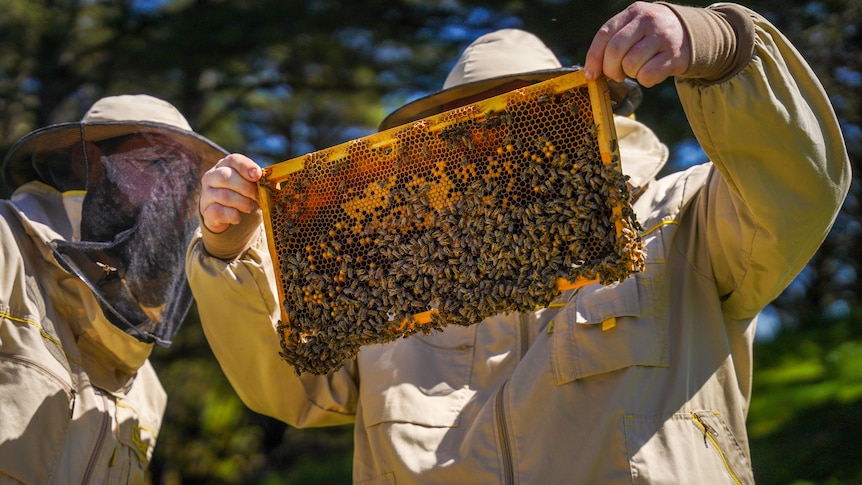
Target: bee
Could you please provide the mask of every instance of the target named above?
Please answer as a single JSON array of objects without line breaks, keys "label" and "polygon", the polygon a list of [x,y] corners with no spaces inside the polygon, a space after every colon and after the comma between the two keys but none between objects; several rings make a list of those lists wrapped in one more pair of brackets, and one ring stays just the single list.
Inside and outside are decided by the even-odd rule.
[{"label": "bee", "polygon": [[404,153],[400,153],[398,157],[396,159],[393,165],[394,171],[398,171],[402,165],[407,159],[407,155]]},{"label": "bee", "polygon": [[112,274],[117,272],[117,268],[109,265],[108,264],[96,261],[95,263],[98,267],[102,269],[106,276],[108,276]]}]

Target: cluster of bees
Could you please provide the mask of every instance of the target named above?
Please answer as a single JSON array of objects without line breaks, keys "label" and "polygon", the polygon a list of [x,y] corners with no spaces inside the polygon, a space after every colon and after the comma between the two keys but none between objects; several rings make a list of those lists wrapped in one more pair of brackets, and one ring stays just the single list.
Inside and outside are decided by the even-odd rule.
[{"label": "cluster of bees", "polygon": [[557,93],[539,88],[510,97],[504,108],[477,113],[474,105],[385,132],[388,138],[371,136],[342,145],[340,150],[323,150],[304,157],[304,168],[267,187],[270,246],[280,278],[282,357],[300,373],[324,374],[338,369],[364,345],[391,341],[421,331],[426,333],[451,325],[471,325],[495,314],[532,311],[546,306],[560,295],[559,281],[597,280],[604,285],[616,282],[643,268],[644,254],[624,175],[620,171],[615,139],[610,138],[604,150],[611,160],[603,159],[588,90],[584,86]]}]

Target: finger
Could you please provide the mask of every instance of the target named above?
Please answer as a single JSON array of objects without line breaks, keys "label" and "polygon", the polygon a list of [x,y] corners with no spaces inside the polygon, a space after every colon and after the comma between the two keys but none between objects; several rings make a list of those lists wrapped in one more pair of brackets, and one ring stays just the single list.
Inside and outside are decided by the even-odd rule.
[{"label": "finger", "polygon": [[613,37],[608,42],[605,51],[602,68],[605,75],[618,82],[623,82],[627,76],[635,78],[644,57],[650,53],[640,51],[649,46],[639,45],[644,38],[644,30],[641,23],[637,17],[628,18],[625,24],[620,26]]},{"label": "finger", "polygon": [[636,73],[631,77],[638,81],[638,83],[647,88],[654,86],[662,82],[669,77],[675,74],[674,59],[672,55],[666,51],[659,51],[638,66]]},{"label": "finger", "polygon": [[203,224],[213,232],[220,232],[226,229],[228,225],[239,223],[243,213],[250,213],[258,207],[258,195],[257,182],[262,174],[259,166],[245,155],[233,154],[222,159],[202,176],[199,208]]},{"label": "finger", "polygon": [[226,206],[219,204],[210,204],[201,208],[200,214],[202,219],[201,223],[212,232],[217,233],[223,232],[231,225],[240,223],[243,214],[235,208]]},{"label": "finger", "polygon": [[200,207],[202,211],[213,205],[232,209],[244,213],[249,213],[255,210],[258,205],[256,197],[257,193],[255,192],[250,196],[231,189],[210,187],[206,190],[202,191]]},{"label": "finger", "polygon": [[691,55],[687,36],[679,19],[673,11],[665,5],[636,3],[630,7],[633,13],[631,20],[627,25],[621,28],[611,41],[607,49],[609,53],[605,58],[605,64],[610,59],[619,58],[619,67],[625,75],[634,79],[646,87],[650,87],[663,81],[670,76],[683,74],[688,67]]},{"label": "finger", "polygon": [[[226,229],[229,225],[240,223],[244,214],[249,214],[258,208],[257,200],[246,196],[234,190],[223,188],[209,187],[202,190],[199,209],[203,224],[213,232],[218,233]],[[249,186],[253,183],[245,181]]]},{"label": "finger", "polygon": [[605,70],[608,60],[606,59],[608,47],[613,39],[617,34],[629,21],[629,10],[627,9],[611,18],[598,30],[593,39],[587,53],[585,61],[585,77],[590,80],[595,80],[603,74],[613,78],[610,73]]},{"label": "finger", "polygon": [[245,179],[251,182],[257,182],[262,175],[262,172],[259,165],[245,155],[234,153],[227,156],[218,162],[214,168],[226,167],[234,170]]},{"label": "finger", "polygon": [[244,177],[233,168],[225,166],[212,168],[204,174],[201,180],[202,190],[202,197],[206,196],[216,200],[227,191],[234,192],[250,199],[257,200],[257,184]]},{"label": "finger", "polygon": [[588,54],[589,75],[597,76],[602,74],[617,81],[623,81],[626,76],[636,79],[642,84],[648,87],[657,84],[670,76],[683,74],[688,67],[691,57],[689,40],[679,19],[673,11],[665,5],[640,2],[635,2],[606,23],[597,34]]},{"label": "finger", "polygon": [[670,56],[664,46],[662,39],[653,35],[648,35],[642,37],[624,53],[620,62],[620,66],[625,75],[636,80],[645,87],[650,87],[667,77],[666,71],[669,66]]},{"label": "finger", "polygon": [[623,71],[630,77],[637,80],[640,84],[646,87],[651,87],[663,81],[669,77],[684,73],[688,67],[690,56],[687,45],[679,41],[679,37],[671,37],[664,35],[651,34],[645,36],[626,52],[621,62]]},{"label": "finger", "polygon": [[202,192],[206,193],[209,189],[227,189],[238,193],[248,198],[257,200],[257,182],[262,174],[260,167],[250,159],[244,156],[235,154],[224,158],[202,176]]}]

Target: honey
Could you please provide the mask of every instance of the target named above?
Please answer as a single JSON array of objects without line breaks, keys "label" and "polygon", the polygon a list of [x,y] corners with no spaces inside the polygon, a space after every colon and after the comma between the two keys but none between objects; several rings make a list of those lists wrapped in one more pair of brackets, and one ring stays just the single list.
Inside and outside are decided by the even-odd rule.
[{"label": "honey", "polygon": [[275,266],[282,317],[279,327],[283,358],[300,373],[324,374],[339,368],[364,345],[387,342],[419,332],[429,332],[451,325],[471,325],[495,314],[530,311],[547,306],[565,290],[589,283],[611,284],[643,269],[645,257],[620,160],[610,102],[605,81],[587,82],[581,72],[575,72],[268,167],[260,184],[260,196],[270,252]]}]

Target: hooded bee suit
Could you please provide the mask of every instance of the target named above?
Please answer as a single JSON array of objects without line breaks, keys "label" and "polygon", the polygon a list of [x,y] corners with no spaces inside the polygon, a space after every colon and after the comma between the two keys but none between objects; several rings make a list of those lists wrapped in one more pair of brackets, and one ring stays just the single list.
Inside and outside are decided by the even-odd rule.
[{"label": "hooded bee suit", "polygon": [[[594,284],[564,293],[555,304],[536,312],[495,316],[468,327],[447,327],[443,331],[361,348],[357,357],[330,375],[298,375],[279,356],[279,336],[273,332],[280,316],[272,265],[265,241],[252,237],[250,246],[227,251],[222,234],[208,234],[191,245],[186,265],[195,298],[205,302],[200,315],[207,338],[230,381],[249,408],[299,427],[355,423],[354,484],[470,484],[753,483],[753,475],[745,423],[751,388],[753,339],[758,312],[781,293],[817,250],[835,218],[850,184],[850,167],[839,127],[825,92],[809,67],[778,30],[761,16],[737,5],[719,4],[708,9],[673,7],[693,41],[693,62],[688,73],[675,79],[678,93],[693,130],[711,161],[655,180],[669,152],[646,126],[628,117],[616,118],[622,165],[636,191],[635,209],[647,251],[646,269],[615,285]],[[434,101],[442,105],[464,93],[459,88],[507,74],[558,69],[560,64],[537,39],[521,31],[506,30],[484,36],[467,48]],[[391,115],[383,125],[398,126],[426,113],[430,102],[420,100]],[[241,223],[225,232],[250,230]],[[500,52],[508,63],[494,63]],[[224,253],[209,254],[205,246]]]},{"label": "hooded bee suit", "polygon": [[8,152],[3,167],[6,182],[15,189],[10,199],[0,202],[0,461],[0,483],[52,484],[57,483],[145,483],[145,470],[153,452],[167,397],[148,359],[154,343],[168,346],[189,308],[191,297],[181,264],[188,242],[197,227],[199,176],[226,152],[192,131],[186,119],[169,103],[145,95],[105,97],[94,104],[80,122],[58,124],[37,130],[20,139]]}]

